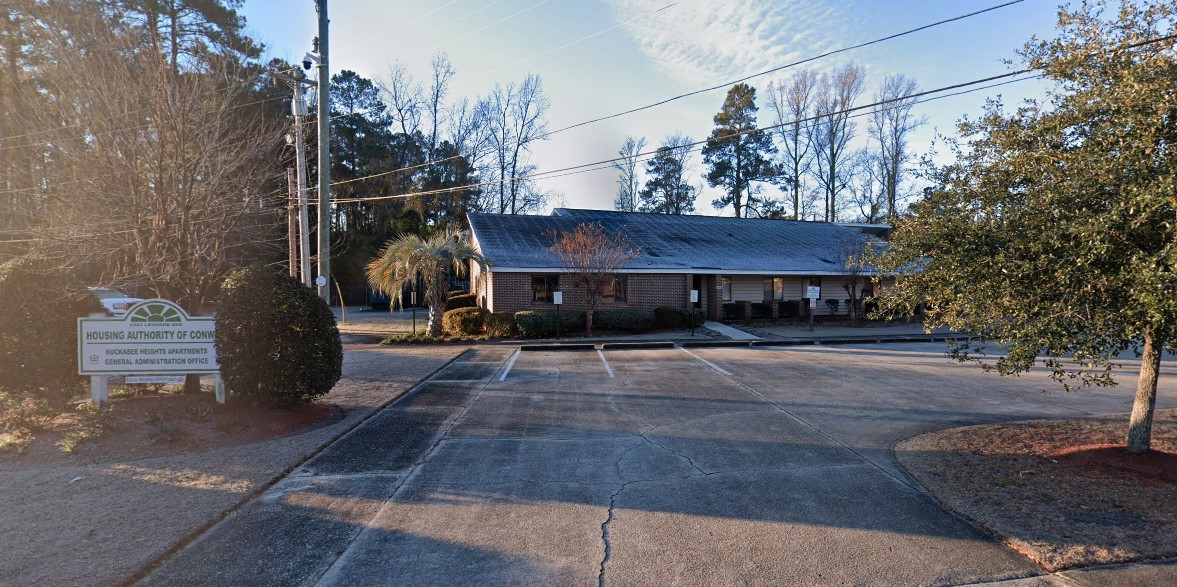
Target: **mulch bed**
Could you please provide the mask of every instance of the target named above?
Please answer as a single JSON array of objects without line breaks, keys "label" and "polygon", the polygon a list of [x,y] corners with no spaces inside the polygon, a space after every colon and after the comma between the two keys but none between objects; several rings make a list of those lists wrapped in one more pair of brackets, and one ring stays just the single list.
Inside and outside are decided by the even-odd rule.
[{"label": "mulch bed", "polygon": [[117,397],[111,399],[111,415],[97,440],[80,445],[70,454],[58,446],[66,434],[85,425],[85,418],[78,412],[65,412],[54,418],[46,428],[35,432],[33,440],[24,454],[0,453],[0,470],[33,467],[125,461],[194,452],[256,442],[307,431],[338,420],[344,412],[334,404],[312,403],[293,410],[275,410],[256,406],[246,401],[230,397],[225,404],[217,404],[212,393],[184,394],[153,393],[139,396]]},{"label": "mulch bed", "polygon": [[1072,568],[1177,556],[1177,410],[1158,410],[1153,424],[1152,451],[1142,454],[1128,453],[1123,445],[1128,416],[1026,421],[951,429],[917,436],[895,445],[895,454],[900,463],[944,505],[1003,539],[1006,543],[1051,571]]}]

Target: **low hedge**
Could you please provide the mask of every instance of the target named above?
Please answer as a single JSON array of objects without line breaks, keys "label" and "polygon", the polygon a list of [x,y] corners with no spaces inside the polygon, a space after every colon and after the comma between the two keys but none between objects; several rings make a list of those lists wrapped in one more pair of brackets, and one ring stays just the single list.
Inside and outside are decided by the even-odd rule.
[{"label": "low hedge", "polygon": [[687,308],[680,311],[685,326],[689,328],[697,328],[702,326],[706,318],[706,314],[704,310],[700,308]]},{"label": "low hedge", "polygon": [[442,319],[443,331],[455,335],[474,335],[481,334],[483,330],[486,312],[480,308],[472,307],[463,307],[444,312]]},{"label": "low hedge", "polygon": [[801,303],[797,300],[788,300],[780,302],[779,311],[781,317],[788,318],[795,318],[800,316]]},{"label": "low hedge", "polygon": [[604,309],[594,311],[593,320],[594,330],[619,331],[634,333],[646,332],[652,329],[654,318],[654,314],[647,310],[631,309]]},{"label": "low hedge", "polygon": [[670,329],[682,327],[684,320],[683,312],[678,308],[670,306],[660,306],[654,309],[654,320],[657,327],[664,329]]},{"label": "low hedge", "polygon": [[485,315],[485,329],[488,336],[496,338],[510,337],[516,334],[517,328],[515,314],[510,312],[494,312]]},{"label": "low hedge", "polygon": [[477,294],[472,293],[466,294],[465,293],[458,295],[451,295],[447,300],[445,308],[447,312],[455,309],[477,307]]},{"label": "low hedge", "polygon": [[[557,335],[557,313],[552,311],[518,311],[514,316],[519,334],[523,338],[548,338]],[[560,332],[564,334],[584,331],[585,311],[566,311],[560,313]]]},{"label": "low hedge", "polygon": [[766,319],[772,317],[772,309],[771,304],[776,302],[754,302],[751,304],[752,316],[750,317],[757,319]]},{"label": "low hedge", "polygon": [[729,302],[722,304],[723,316],[725,320],[731,320],[744,319],[743,312],[743,305],[740,303]]}]

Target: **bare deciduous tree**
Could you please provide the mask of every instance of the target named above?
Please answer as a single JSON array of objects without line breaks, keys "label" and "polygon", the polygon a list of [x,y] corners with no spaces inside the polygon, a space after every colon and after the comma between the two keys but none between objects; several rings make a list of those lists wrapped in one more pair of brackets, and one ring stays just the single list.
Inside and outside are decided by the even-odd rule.
[{"label": "bare deciduous tree", "polygon": [[612,163],[612,167],[618,171],[618,195],[614,203],[614,208],[619,211],[634,212],[638,210],[638,194],[640,187],[638,168],[638,156],[642,151],[646,144],[645,138],[639,137],[626,136],[625,143],[618,152],[622,159]]},{"label": "bare deciduous tree", "polygon": [[854,231],[847,231],[838,238],[837,260],[843,279],[843,288],[847,292],[850,303],[849,311],[852,325],[857,323],[861,312],[862,290],[867,274],[868,267],[867,262],[871,239],[864,234]]},{"label": "bare deciduous tree", "polygon": [[380,83],[381,89],[390,108],[394,121],[400,128],[401,134],[410,135],[419,131],[423,107],[426,101],[423,95],[423,91],[419,83],[415,81],[403,63],[398,62],[389,68],[388,79]]},{"label": "bare deciduous tree", "polygon": [[565,266],[565,272],[585,288],[586,331],[591,333],[593,326],[593,313],[605,288],[615,277],[616,272],[624,268],[640,251],[622,234],[608,234],[599,223],[582,223],[570,232],[550,232],[553,243],[549,250],[557,256]]},{"label": "bare deciduous tree", "polygon": [[852,158],[850,178],[847,187],[851,201],[857,208],[860,221],[873,224],[882,222],[885,217],[886,195],[882,179],[883,175],[883,162],[879,153],[863,148],[855,153]]},{"label": "bare deciduous tree", "polygon": [[[40,47],[52,61],[51,78],[69,82],[56,85],[54,100],[28,108],[24,114],[41,130],[32,146],[52,161],[40,171],[40,188],[28,202],[37,221],[29,229],[40,253],[64,269],[91,273],[98,282],[121,282],[149,287],[157,296],[173,299],[192,312],[209,302],[224,275],[242,260],[270,246],[280,256],[281,240],[274,210],[282,199],[275,160],[282,137],[280,118],[248,107],[253,95],[247,70],[230,60],[212,58],[193,71],[173,72],[170,61],[134,45],[135,39],[118,34],[100,12],[77,11],[56,15],[66,23]],[[79,38],[89,49],[78,51]]]},{"label": "bare deciduous tree", "polygon": [[915,81],[901,74],[887,76],[874,96],[874,101],[880,104],[872,108],[867,130],[878,147],[878,169],[881,173],[879,179],[882,183],[886,205],[885,218],[892,223],[896,220],[898,211],[898,193],[902,184],[904,166],[911,157],[908,147],[908,135],[925,123],[924,119],[913,116],[912,111],[916,98],[906,98],[917,92],[918,86]]},{"label": "bare deciduous tree", "polygon": [[812,199],[812,192],[806,189],[805,180],[809,173],[813,161],[812,122],[808,120],[811,116],[818,79],[817,73],[804,68],[787,80],[770,82],[767,89],[769,103],[775,115],[776,134],[781,145],[782,186],[792,194],[792,219],[797,220],[805,219],[804,210],[812,205],[812,201],[803,203],[803,199]]},{"label": "bare deciduous tree", "polygon": [[814,115],[818,117],[813,126],[813,144],[815,152],[815,168],[814,176],[825,198],[825,221],[832,222],[837,220],[838,197],[846,186],[849,173],[847,162],[848,146],[855,135],[855,123],[849,120],[848,110],[863,93],[865,82],[865,73],[863,67],[853,64],[849,64],[841,68],[821,76],[817,86],[814,108]]},{"label": "bare deciduous tree", "polygon": [[498,183],[497,212],[504,214],[517,214],[542,208],[546,194],[538,190],[529,176],[535,170],[535,166],[528,163],[528,156],[531,143],[545,138],[546,128],[545,116],[549,107],[548,99],[543,95],[541,79],[535,75],[529,75],[519,84],[496,84],[487,100],[487,128],[488,146],[492,153],[491,171]]}]

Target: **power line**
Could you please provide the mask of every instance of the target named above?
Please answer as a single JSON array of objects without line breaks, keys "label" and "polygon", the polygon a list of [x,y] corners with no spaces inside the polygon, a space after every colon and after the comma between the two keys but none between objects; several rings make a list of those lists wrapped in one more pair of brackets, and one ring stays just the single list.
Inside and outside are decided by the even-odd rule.
[{"label": "power line", "polygon": [[[447,44],[466,38],[495,26],[505,21],[527,12],[549,2],[551,0],[542,0],[538,2],[480,28],[460,36],[448,40],[447,42],[419,52],[408,57],[411,59],[424,54],[433,52]],[[442,28],[450,28],[448,26]]]},{"label": "power line", "polygon": [[450,1],[411,20],[405,22],[394,28],[385,30],[361,40],[355,41],[337,50],[336,53],[345,53],[350,49],[354,48],[371,41],[391,34],[403,29],[432,15],[456,3],[461,0],[450,0]]},{"label": "power line", "polygon": [[[499,185],[533,179],[548,179],[609,168],[613,163],[625,160],[630,157],[617,157],[529,175],[523,177],[494,180],[450,188],[403,194],[357,198],[343,198],[330,200],[334,203],[368,202],[449,193],[465,189]],[[760,132],[843,114],[848,114],[945,92],[1018,76],[1033,71],[1031,68],[1020,70],[915,93],[862,105],[849,107],[838,111],[775,124],[718,137],[718,140],[728,139],[755,132]],[[634,157],[648,157],[657,155],[658,149],[635,154]],[[681,146],[693,148],[704,145],[709,141],[703,140],[689,143]],[[345,181],[353,182],[391,173],[385,173]],[[1039,77],[1039,75],[1011,81],[1022,81]],[[962,92],[941,96],[948,97],[958,95]],[[974,88],[974,92],[986,88]]]},{"label": "power line", "polygon": [[682,94],[653,103],[610,115],[578,123],[552,131],[549,135],[642,111],[666,104],[674,101],[723,88],[772,73],[821,59],[830,56],[888,41],[938,26],[972,17],[1023,2],[1026,0],[1012,0],[1001,4],[955,17],[939,21],[855,45],[844,47],[746,76],[735,80]]},{"label": "power line", "polygon": [[[825,57],[890,40],[948,23],[957,21],[1000,9],[1026,0],[1012,0],[991,7],[925,25],[869,41],[831,51],[750,75],[725,83],[682,94],[633,109],[585,121],[551,131],[531,140],[536,141],[543,140],[561,132],[657,107],[677,100],[722,88],[751,79],[821,59]],[[331,185],[339,185],[416,169],[452,160],[464,155],[457,155],[412,166],[334,183]],[[339,115],[339,117],[360,114],[378,109],[380,107]],[[478,155],[491,151],[485,150],[469,154]]]},{"label": "power line", "polygon": [[620,23],[548,50],[517,61],[513,63],[483,73],[465,80],[467,82],[483,78],[493,74],[504,70],[539,58],[564,49],[568,47],[610,32],[616,29],[640,20],[654,16],[657,14],[680,4],[682,2],[674,2],[650,12]]}]

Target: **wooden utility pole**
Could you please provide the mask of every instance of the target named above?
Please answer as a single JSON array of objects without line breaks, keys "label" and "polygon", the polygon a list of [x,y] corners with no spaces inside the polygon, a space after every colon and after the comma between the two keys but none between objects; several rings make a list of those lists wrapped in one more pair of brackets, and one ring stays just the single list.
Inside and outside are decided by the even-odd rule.
[{"label": "wooden utility pole", "polygon": [[293,168],[287,168],[288,192],[287,217],[288,233],[288,243],[289,275],[294,278],[298,279],[298,258],[296,208],[297,190],[295,171]]},{"label": "wooden utility pole", "polygon": [[316,0],[318,16],[318,53],[319,57],[318,96],[318,175],[318,274],[316,281],[320,297],[330,305],[330,215],[331,211],[330,178],[330,108],[329,104],[330,82],[328,32],[328,0]]},{"label": "wooden utility pole", "polygon": [[307,171],[304,132],[304,121],[308,111],[303,92],[305,86],[316,87],[317,83],[301,76],[301,72],[295,72],[299,75],[291,76],[276,72],[270,73],[273,78],[284,82],[293,90],[292,113],[294,120],[292,140],[296,151],[298,221],[298,256],[300,260],[299,273],[302,283],[308,287],[314,287],[311,266],[311,257],[307,188]]}]

